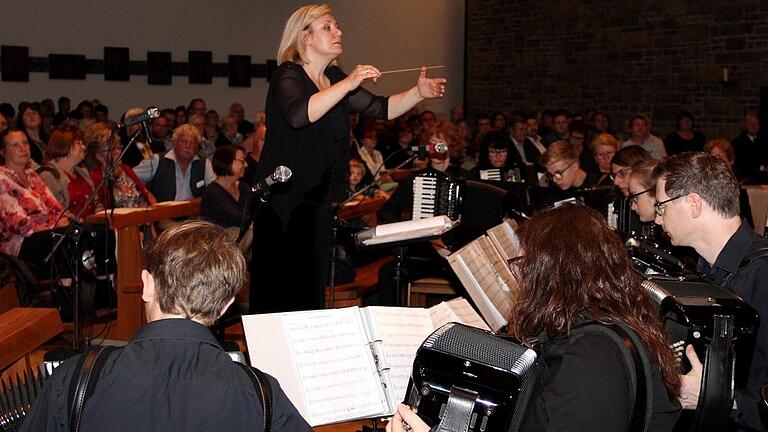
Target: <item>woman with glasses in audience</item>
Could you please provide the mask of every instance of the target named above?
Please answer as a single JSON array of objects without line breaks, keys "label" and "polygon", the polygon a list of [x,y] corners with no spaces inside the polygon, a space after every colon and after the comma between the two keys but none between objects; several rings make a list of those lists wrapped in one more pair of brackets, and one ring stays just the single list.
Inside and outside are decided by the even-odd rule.
[{"label": "woman with glasses in audience", "polygon": [[97,196],[89,201],[89,197],[93,194],[98,184],[86,167],[81,164],[86,157],[86,150],[81,133],[75,127],[65,126],[54,130],[51,134],[46,151],[46,164],[37,171],[64,208],[67,216],[73,219],[79,215],[82,219],[103,209],[103,196]]},{"label": "woman with glasses in audience", "polygon": [[[100,190],[100,196],[109,208],[137,208],[157,204],[157,200],[154,196],[138,178],[132,168],[127,164],[120,162],[114,168],[107,186]],[[113,131],[108,123],[98,122],[87,127],[84,133],[84,139],[87,154],[85,160],[85,165],[89,170],[96,184],[101,182],[105,174],[106,167],[111,167],[121,155],[123,150],[122,140],[116,132],[112,138],[111,149],[109,141]],[[111,185],[111,191],[105,197],[104,193]]]},{"label": "woman with glasses in audience", "polygon": [[251,192],[248,183],[240,180],[247,166],[245,149],[240,146],[227,145],[217,148],[211,160],[213,170],[216,175],[216,180],[207,187],[202,196],[201,209],[202,216],[208,220],[224,227],[240,227],[243,220],[243,215]]},{"label": "woman with glasses in audience", "polygon": [[[516,262],[520,282],[509,324],[510,333],[523,343],[536,348],[541,372],[535,379],[528,404],[524,411],[520,431],[631,431],[636,394],[645,399],[644,388],[649,388],[653,396],[649,414],[642,413],[641,420],[647,420],[650,431],[663,432],[672,430],[680,414],[678,365],[669,347],[657,308],[647,291],[641,287],[641,276],[635,272],[620,239],[599,214],[583,206],[565,205],[536,215],[521,226],[517,233],[524,256]],[[627,361],[619,344],[603,333],[580,331],[579,326],[596,323],[618,327],[637,336],[641,342],[633,344],[647,355],[651,368],[650,379],[645,386],[635,386],[630,379],[633,363]],[[427,432],[430,428],[406,406],[401,405],[387,428],[387,432],[404,432],[404,422],[416,432]]]}]

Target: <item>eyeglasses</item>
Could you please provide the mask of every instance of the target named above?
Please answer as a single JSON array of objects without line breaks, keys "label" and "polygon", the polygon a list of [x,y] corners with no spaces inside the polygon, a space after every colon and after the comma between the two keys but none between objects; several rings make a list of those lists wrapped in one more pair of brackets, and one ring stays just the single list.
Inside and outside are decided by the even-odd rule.
[{"label": "eyeglasses", "polygon": [[564,173],[577,161],[575,160],[569,164],[561,170],[554,172],[556,173],[551,173],[547,170],[546,175],[551,179],[558,180],[562,180],[563,176]]},{"label": "eyeglasses", "polygon": [[687,196],[687,194],[682,194],[677,196],[660,202],[656,202],[654,205],[655,212],[658,216],[662,217],[664,215],[666,207],[665,206],[666,204],[683,197]]},{"label": "eyeglasses", "polygon": [[628,174],[632,167],[628,167],[620,170],[614,173],[612,172],[609,176],[609,178],[613,181],[617,178],[622,178],[622,179]]},{"label": "eyeglasses", "polygon": [[629,201],[632,203],[637,204],[637,198],[640,196],[653,190],[655,188],[648,188],[648,189],[635,193],[631,193],[628,197]]}]

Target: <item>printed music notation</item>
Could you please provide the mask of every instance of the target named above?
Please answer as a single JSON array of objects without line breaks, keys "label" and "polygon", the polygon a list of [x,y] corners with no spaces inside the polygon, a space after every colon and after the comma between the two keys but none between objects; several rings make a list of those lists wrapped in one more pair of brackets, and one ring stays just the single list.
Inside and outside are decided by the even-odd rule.
[{"label": "printed music notation", "polygon": [[[435,329],[429,310],[420,308],[372,307],[365,308],[349,308],[253,315],[243,316],[243,323],[252,364],[277,378],[286,394],[311,426],[315,426],[351,420],[392,415],[405,394],[416,352],[423,342]],[[483,322],[464,299],[464,306],[457,301],[448,302],[456,306],[454,322]]]},{"label": "printed music notation", "polygon": [[313,424],[325,424],[352,418],[361,418],[378,414],[388,409],[382,402],[382,388],[364,335],[358,310],[354,308],[316,311],[292,314],[284,314],[283,319],[289,344],[298,373],[305,400],[309,408],[310,416]]},{"label": "printed music notation", "polygon": [[368,307],[362,310],[365,317],[366,327],[372,339],[381,341],[389,376],[390,386],[390,399],[396,404],[404,399],[412,368],[413,360],[420,345],[434,330],[429,314],[424,309],[393,307]]},{"label": "printed music notation", "polygon": [[518,291],[517,282],[505,259],[503,259],[491,240],[486,236],[481,236],[450,256],[449,262],[464,286],[493,330],[497,330],[507,324],[512,308],[513,300]]},{"label": "printed music notation", "polygon": [[450,322],[458,322],[488,331],[492,330],[487,325],[472,307],[466,299],[459,297],[446,302],[442,302],[430,308],[429,311],[433,326],[436,329]]},{"label": "printed music notation", "polygon": [[492,240],[499,252],[507,263],[512,258],[519,256],[520,252],[520,242],[510,222],[505,221],[487,231],[488,237]]}]

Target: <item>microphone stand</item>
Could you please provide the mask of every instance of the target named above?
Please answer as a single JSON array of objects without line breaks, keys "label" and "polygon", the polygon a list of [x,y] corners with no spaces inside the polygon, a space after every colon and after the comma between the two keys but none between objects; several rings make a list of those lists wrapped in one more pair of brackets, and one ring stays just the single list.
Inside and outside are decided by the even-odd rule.
[{"label": "microphone stand", "polygon": [[[71,237],[74,243],[76,258],[74,261],[73,282],[74,289],[73,314],[74,334],[73,349],[78,352],[81,348],[82,321],[80,315],[80,289],[79,270],[80,260],[77,256],[79,253],[79,241],[83,231],[79,229],[80,225],[77,221],[81,220],[84,212],[91,204],[98,195],[101,189],[106,183],[117,165],[119,164],[127,150],[135,141],[142,130],[138,130],[133,136],[120,155],[114,162],[105,164],[105,170],[103,178],[100,182],[89,195],[72,223],[69,224],[63,234],[61,234],[51,248],[48,254],[42,262],[48,263],[67,237]],[[108,148],[111,149],[114,132],[114,128],[109,139]],[[107,218],[105,208],[105,220]]]},{"label": "microphone stand", "polygon": [[[381,179],[375,180],[356,192],[346,199],[336,204],[333,208],[333,215],[332,238],[330,251],[331,257],[329,275],[330,279],[329,294],[329,298],[327,304],[327,308],[333,308],[335,303],[335,290],[336,286],[335,281],[335,264],[338,229],[340,223],[340,219],[338,215],[338,210],[347,203],[350,202],[370,189],[374,186],[381,184]],[[399,169],[412,162],[417,158],[422,159],[426,155],[422,152],[417,152],[410,156],[405,160],[394,168],[393,171]],[[376,174],[380,171],[384,164],[383,162]],[[397,152],[390,154],[390,157],[397,153]],[[361,200],[355,205],[358,205],[363,201]]]}]

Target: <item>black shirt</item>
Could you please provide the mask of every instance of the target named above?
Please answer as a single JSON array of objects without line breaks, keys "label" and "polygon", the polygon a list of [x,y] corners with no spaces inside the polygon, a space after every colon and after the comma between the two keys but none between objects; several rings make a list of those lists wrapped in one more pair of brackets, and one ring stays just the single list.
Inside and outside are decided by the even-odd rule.
[{"label": "black shirt", "polygon": [[[617,344],[604,334],[586,333],[544,341],[543,350],[540,356],[541,372],[533,389],[521,431],[568,431],[615,432],[627,430],[634,405],[634,394],[628,366]],[[649,431],[670,431],[677,421],[680,411],[679,402],[670,399],[658,368],[652,371],[653,405]]]},{"label": "black shirt", "polygon": [[201,206],[201,214],[205,219],[224,227],[240,227],[242,223],[246,204],[249,200],[250,188],[246,182],[240,181],[238,186],[239,192],[239,200],[235,200],[233,196],[219,184],[216,182],[211,183],[205,190],[202,195]]},{"label": "black shirt", "polygon": [[768,383],[768,258],[758,258],[742,268],[743,261],[751,255],[751,251],[760,247],[768,247],[768,241],[755,233],[744,221],[725,245],[711,266],[702,257],[698,260],[697,271],[701,277],[710,282],[724,287],[738,295],[759,313],[761,320],[746,389],[737,389],[736,396],[738,407],[738,423],[760,430],[766,429],[761,425],[759,409],[760,399],[759,391],[761,385]]},{"label": "black shirt", "polygon": [[[112,353],[105,363],[94,391],[84,407],[81,429],[93,431],[181,431],[219,430],[224,431],[262,430],[263,422],[260,401],[252,382],[245,371],[233,363],[206,327],[194,321],[183,319],[166,319],[145,324],[125,347]],[[48,381],[20,430],[69,432],[67,405],[70,381],[76,373],[77,359],[71,358],[58,368]],[[312,432],[310,427],[287,398],[274,378],[270,377],[273,394],[273,411],[272,430],[276,432]]]}]

